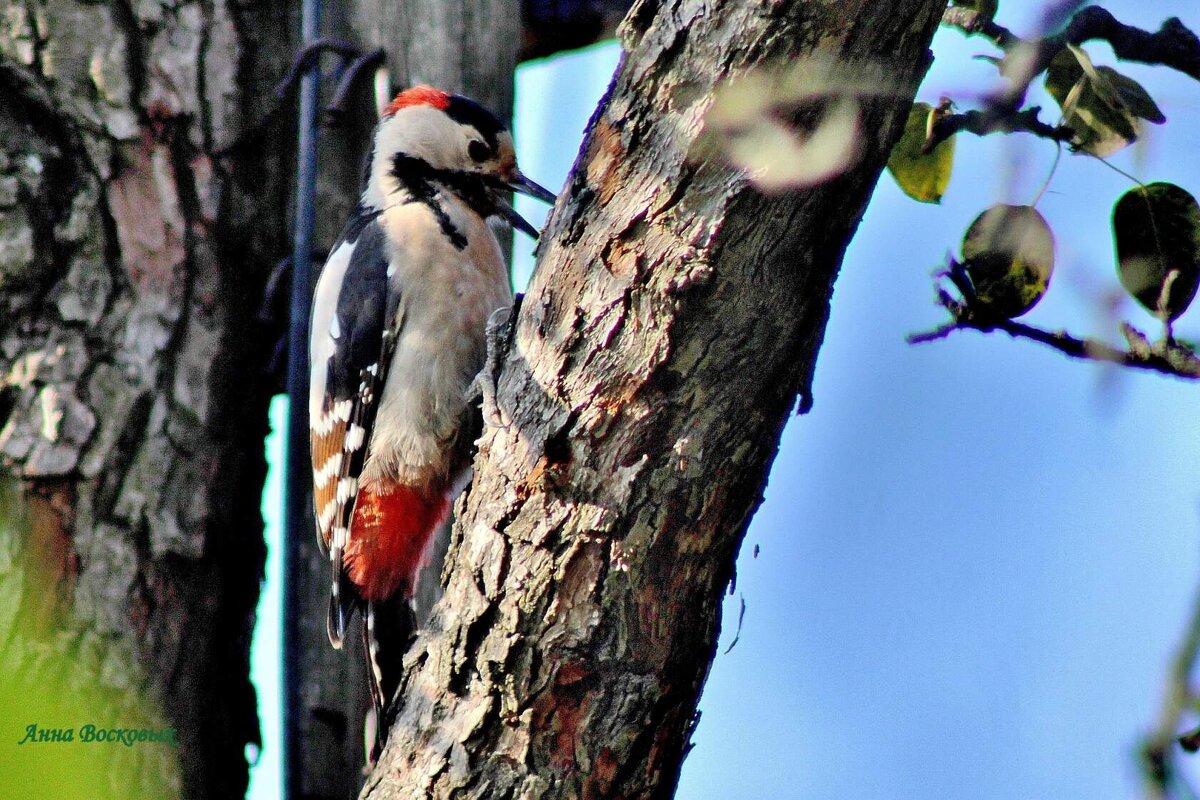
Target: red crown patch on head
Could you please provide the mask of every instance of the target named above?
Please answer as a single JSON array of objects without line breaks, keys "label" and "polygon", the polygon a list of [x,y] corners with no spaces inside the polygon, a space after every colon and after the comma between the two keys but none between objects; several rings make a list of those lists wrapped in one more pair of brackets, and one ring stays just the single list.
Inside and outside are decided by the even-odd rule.
[{"label": "red crown patch on head", "polygon": [[400,92],[385,108],[383,117],[390,117],[401,109],[411,106],[420,105],[428,105],[441,110],[445,110],[449,106],[450,95],[446,92],[427,85],[420,85]]}]

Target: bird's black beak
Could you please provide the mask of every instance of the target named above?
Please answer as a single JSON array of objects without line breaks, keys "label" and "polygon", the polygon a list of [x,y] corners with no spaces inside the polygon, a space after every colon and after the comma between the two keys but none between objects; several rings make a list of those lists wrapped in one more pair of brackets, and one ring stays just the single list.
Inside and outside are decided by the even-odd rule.
[{"label": "bird's black beak", "polygon": [[[548,203],[554,203],[556,199],[555,195],[517,171],[514,176],[505,182],[505,186],[513,191],[530,196]],[[515,209],[501,197],[495,196],[496,213],[508,222],[513,228],[521,231],[536,239],[539,235],[538,230],[517,213]]]},{"label": "bird's black beak", "polygon": [[507,184],[509,188],[516,192],[529,196],[547,203],[552,204],[556,201],[557,196],[516,170],[513,177],[508,180]]},{"label": "bird's black beak", "polygon": [[514,207],[499,195],[495,194],[492,199],[495,207],[495,213],[509,223],[513,228],[524,232],[534,239],[539,238],[539,232],[535,227],[518,214]]}]

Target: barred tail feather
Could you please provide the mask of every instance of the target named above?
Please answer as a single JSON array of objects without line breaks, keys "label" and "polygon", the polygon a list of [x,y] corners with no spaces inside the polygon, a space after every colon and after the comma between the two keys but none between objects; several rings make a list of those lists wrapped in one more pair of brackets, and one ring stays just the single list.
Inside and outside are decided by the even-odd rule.
[{"label": "barred tail feather", "polygon": [[332,585],[329,601],[327,621],[327,633],[330,643],[334,649],[342,649],[346,627],[349,619],[353,612],[357,603],[357,595],[341,571],[340,561],[334,564],[333,568]]},{"label": "barred tail feather", "polygon": [[411,601],[400,593],[386,600],[366,603],[363,629],[364,649],[373,704],[376,712],[375,742],[370,755],[370,762],[375,763],[383,747],[396,710],[393,703],[402,671],[403,657],[415,635],[416,623]]}]

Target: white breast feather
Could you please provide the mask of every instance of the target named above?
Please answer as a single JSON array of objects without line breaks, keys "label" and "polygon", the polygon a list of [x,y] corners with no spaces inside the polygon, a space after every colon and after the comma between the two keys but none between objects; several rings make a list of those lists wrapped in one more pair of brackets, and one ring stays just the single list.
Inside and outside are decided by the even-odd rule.
[{"label": "white breast feather", "polygon": [[448,444],[461,422],[467,388],[483,364],[485,322],[493,310],[511,304],[511,290],[498,242],[484,221],[454,197],[445,202],[451,219],[468,240],[467,248],[459,251],[446,238],[427,207],[414,203],[390,209],[380,219],[397,249],[393,262],[392,284],[401,294],[404,323],[399,333],[371,437],[363,478],[389,477],[413,486],[434,479],[450,480]]}]

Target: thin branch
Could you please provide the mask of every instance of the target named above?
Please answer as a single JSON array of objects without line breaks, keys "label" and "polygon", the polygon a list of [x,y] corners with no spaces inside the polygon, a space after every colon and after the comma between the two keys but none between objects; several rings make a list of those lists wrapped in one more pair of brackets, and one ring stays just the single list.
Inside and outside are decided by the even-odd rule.
[{"label": "thin branch", "polygon": [[[1146,785],[1146,800],[1165,800],[1174,796],[1171,787],[1184,779],[1175,766],[1174,747],[1177,740],[1188,752],[1195,752],[1200,741],[1195,741],[1195,733],[1176,736],[1183,714],[1195,705],[1196,697],[1191,685],[1191,677],[1200,654],[1200,595],[1193,602],[1191,615],[1185,634],[1173,657],[1166,677],[1161,708],[1155,728],[1146,736],[1140,752]],[[1195,793],[1186,785],[1182,787],[1191,798]]]},{"label": "thin branch", "polygon": [[957,330],[974,330],[985,333],[1001,331],[1013,338],[1027,339],[1044,344],[1074,359],[1116,364],[1123,367],[1145,370],[1189,380],[1200,380],[1200,356],[1187,346],[1169,337],[1153,343],[1142,333],[1127,323],[1121,323],[1121,331],[1126,339],[1128,350],[1123,350],[1094,339],[1076,337],[1064,331],[1049,331],[1012,320],[997,320],[988,317],[967,303],[955,300],[944,289],[938,289],[938,302],[950,311],[953,320],[933,330],[908,336],[908,344],[921,344],[946,338]]},{"label": "thin branch", "polygon": [[975,110],[945,115],[936,120],[931,127],[930,134],[922,148],[922,153],[929,153],[940,143],[961,131],[966,131],[982,136],[994,133],[1026,132],[1056,142],[1069,142],[1074,135],[1074,131],[1069,127],[1060,125],[1056,126],[1045,123],[1039,119],[1040,107],[1035,106],[1019,111],[1004,111],[990,108],[980,111]]},{"label": "thin branch", "polygon": [[1108,11],[1098,6],[1089,6],[1076,13],[1060,33],[1026,43],[1019,40],[1004,46],[1006,53],[1001,65],[1001,71],[1010,81],[1009,88],[988,99],[989,106],[1016,109],[1023,103],[1029,85],[1033,79],[1047,69],[1057,54],[1068,44],[1080,45],[1088,41],[1101,40],[1109,43],[1119,59],[1170,67],[1200,81],[1200,39],[1177,18],[1166,19],[1159,31],[1153,33],[1121,23]]},{"label": "thin branch", "polygon": [[952,333],[963,328],[957,323],[952,322],[944,324],[933,330],[915,334],[911,334],[906,337],[906,342],[911,345],[928,343],[946,338]]},{"label": "thin branch", "polygon": [[1055,156],[1051,168],[1034,198],[1029,205],[1035,209],[1047,190],[1060,164],[1063,150],[1062,144],[1060,141],[1056,147]]},{"label": "thin branch", "polygon": [[[1010,83],[1005,89],[987,98],[986,104],[990,113],[1000,118],[1013,114],[1023,104],[1030,83],[1049,66],[1054,57],[1068,44],[1080,45],[1087,41],[1100,40],[1108,42],[1119,59],[1169,67],[1200,81],[1200,39],[1177,18],[1168,18],[1155,33],[1121,23],[1107,10],[1098,6],[1088,6],[1075,13],[1061,31],[1035,40],[1025,40],[971,9],[950,6],[943,15],[942,24],[957,28],[967,34],[985,36],[1006,52],[999,67]],[[1063,11],[1069,12],[1070,3]]]},{"label": "thin branch", "polygon": [[1040,31],[1045,32],[1056,30],[1065,25],[1080,8],[1086,5],[1093,0],[1056,0],[1047,4],[1043,11],[1040,21]]},{"label": "thin branch", "polygon": [[318,62],[323,52],[331,52],[346,60],[354,59],[361,54],[361,49],[351,41],[329,37],[323,37],[312,41],[297,52],[289,69],[274,89],[274,96],[279,100],[284,100],[299,82],[302,75]]},{"label": "thin branch", "polygon": [[736,631],[733,639],[727,647],[723,654],[726,655],[731,652],[740,640],[740,635],[743,625],[746,607],[744,596],[740,596],[739,601],[740,605]]},{"label": "thin branch", "polygon": [[1020,43],[1021,39],[1014,34],[1008,29],[996,23],[982,14],[977,10],[965,7],[950,6],[943,12],[942,25],[959,29],[968,35],[981,35],[991,40],[1002,48],[1006,49]]},{"label": "thin branch", "polygon": [[1138,186],[1146,186],[1143,182],[1135,176],[1117,166],[1107,159],[1103,157],[1084,151],[1084,154],[1093,158]]},{"label": "thin branch", "polygon": [[1109,42],[1118,59],[1170,67],[1200,81],[1200,39],[1176,17],[1168,18],[1155,33],[1120,23],[1110,12],[1099,6],[1090,6],[1077,13],[1063,34],[1064,41],[1076,44],[1098,39]]}]

